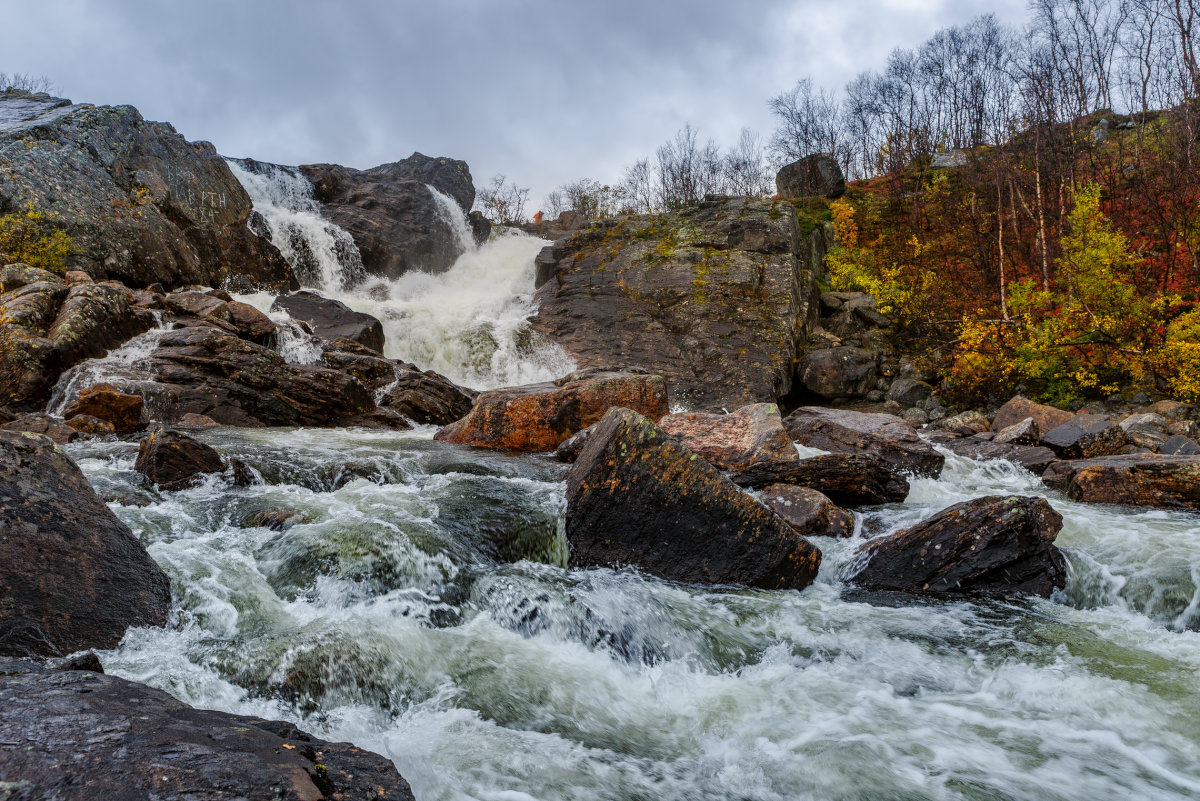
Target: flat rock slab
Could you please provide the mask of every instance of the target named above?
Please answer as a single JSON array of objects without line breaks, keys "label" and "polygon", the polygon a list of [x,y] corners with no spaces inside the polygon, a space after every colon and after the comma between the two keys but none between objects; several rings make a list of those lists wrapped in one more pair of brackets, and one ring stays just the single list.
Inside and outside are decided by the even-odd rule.
[{"label": "flat rock slab", "polygon": [[886,465],[900,472],[918,476],[936,478],[941,474],[945,459],[929,443],[922,440],[914,428],[902,418],[890,414],[857,412],[851,410],[809,406],[796,410],[785,419],[784,425],[790,437],[802,445],[836,453],[864,453],[878,456]]},{"label": "flat rock slab", "polygon": [[1200,455],[1137,454],[1105,456],[1093,459],[1056,461],[1049,466],[1042,477],[1046,484],[1065,493],[1072,500],[1092,503],[1121,504],[1176,509],[1200,509]]},{"label": "flat rock slab", "polygon": [[668,413],[668,398],[666,382],[661,376],[611,369],[598,368],[570,375],[556,381],[487,391],[480,394],[468,415],[436,432],[436,440],[471,446],[514,451],[552,451],[574,434],[598,421],[612,408],[619,407],[633,410],[656,421]]},{"label": "flat rock slab", "polygon": [[375,801],[413,801],[411,790],[389,759],[345,743],[332,743],[315,738],[287,723],[192,708],[161,691],[123,679],[86,670],[51,670],[24,660],[0,659],[0,696],[4,697],[0,720],[0,773],[7,799],[71,801],[193,801],[222,799],[250,801],[347,801],[366,798]]},{"label": "flat rock slab", "polygon": [[865,454],[851,454],[835,453],[793,461],[754,465],[746,470],[731,473],[730,477],[737,485],[754,489],[760,489],[772,484],[787,484],[815,489],[825,494],[837,505],[850,507],[898,502],[904,501],[910,489],[906,479],[887,465],[877,456]]},{"label": "flat rock slab", "polygon": [[1054,543],[1063,519],[1043,498],[990,496],[956,504],[909,529],[867,543],[860,551],[864,563],[848,579],[863,588],[933,594],[980,594],[990,596],[1040,595],[1047,598],[1054,590],[1066,586],[1066,562]]},{"label": "flat rock slab", "polygon": [[169,580],[126,525],[119,520],[92,489],[75,463],[48,438],[37,435],[0,431],[0,655],[60,656],[90,648],[115,648],[129,626],[160,626],[165,624],[170,606]]},{"label": "flat rock slab", "polygon": [[822,558],[820,552],[784,521],[642,415],[627,409],[612,409],[595,428],[567,475],[566,527],[572,567],[635,566],[655,576],[675,581],[709,584],[739,584],[768,589],[803,589],[814,580]]},{"label": "flat rock slab", "polygon": [[727,415],[702,413],[678,413],[665,416],[659,422],[659,427],[717,468],[724,470],[740,470],[762,461],[785,461],[798,457],[783,425],[778,407],[774,404],[756,404],[743,407]]}]

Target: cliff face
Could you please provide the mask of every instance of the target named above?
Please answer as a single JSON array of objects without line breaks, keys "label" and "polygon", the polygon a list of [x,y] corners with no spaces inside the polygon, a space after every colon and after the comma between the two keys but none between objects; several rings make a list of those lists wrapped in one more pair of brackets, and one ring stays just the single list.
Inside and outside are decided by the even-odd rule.
[{"label": "cliff face", "polygon": [[667,378],[673,399],[695,409],[733,408],[755,402],[776,402],[791,391],[795,367],[818,313],[813,276],[807,265],[808,242],[799,236],[794,208],[788,203],[715,196],[696,207],[663,214],[604,221],[546,247],[538,259],[540,309],[532,325],[565,347],[583,368],[615,364],[643,367]]},{"label": "cliff face", "polygon": [[49,215],[71,238],[73,246],[67,265],[99,279],[115,279],[137,288],[159,282],[168,287],[192,284],[215,285],[237,274],[259,285],[285,289],[296,286],[291,269],[270,242],[254,234],[247,225],[252,211],[251,200],[211,144],[187,141],[168,124],[146,121],[133,106],[95,106],[21,92],[0,93],[0,214],[32,207]]}]

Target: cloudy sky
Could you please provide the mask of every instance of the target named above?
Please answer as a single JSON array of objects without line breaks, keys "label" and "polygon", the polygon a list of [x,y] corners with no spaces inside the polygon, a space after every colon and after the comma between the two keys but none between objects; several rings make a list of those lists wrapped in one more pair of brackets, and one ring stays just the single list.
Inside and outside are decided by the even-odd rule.
[{"label": "cloudy sky", "polygon": [[1024,20],[1025,0],[611,0],[526,2],[522,0],[330,0],[206,0],[202,3],[150,0],[0,0],[3,28],[0,71],[44,74],[61,94],[78,102],[135,104],[147,118],[170,121],[189,139],[210,139],[222,153],[291,164],[329,161],[362,168],[405,157],[414,151],[466,159],[479,186],[499,172],[532,189],[534,206],[554,186],[579,177],[615,180],[625,165],[649,153],[688,121],[722,145],[732,144],[743,125],[767,134],[773,126],[766,101],[806,75],[833,89],[861,71],[879,67],[892,47],[916,45],[936,30],[990,11],[1009,24]]}]

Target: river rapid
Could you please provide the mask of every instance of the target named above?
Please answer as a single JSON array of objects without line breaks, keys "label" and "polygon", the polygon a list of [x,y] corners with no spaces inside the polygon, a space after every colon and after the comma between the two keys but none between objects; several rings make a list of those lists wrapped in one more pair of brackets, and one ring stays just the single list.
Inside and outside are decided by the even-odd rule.
[{"label": "river rapid", "polygon": [[[199,707],[292,720],[323,738],[349,741],[391,757],[422,801],[794,799],[887,801],[939,799],[1194,799],[1200,797],[1200,515],[1073,504],[1012,464],[975,462],[949,453],[941,480],[915,479],[906,503],[860,510],[852,540],[815,540],[825,557],[816,583],[801,593],[671,584],[631,570],[567,570],[562,466],[543,455],[508,456],[432,442],[432,427],[408,431],[215,428],[195,433],[222,453],[245,460],[262,482],[241,488],[214,474],[194,489],[162,493],[144,485],[133,469],[137,443],[98,440],[66,446],[98,491],[173,579],[176,612],[167,629],[132,629],[118,648],[101,655],[106,671],[155,686]],[[470,251],[444,276],[409,275],[380,289],[346,288],[328,263],[323,291],[385,318],[390,353],[479,388],[555,377],[573,369],[565,354],[531,337],[524,320],[532,310],[532,256],[544,242],[514,235]],[[842,580],[863,541],[906,527],[953,503],[990,494],[1043,495],[1065,517],[1058,542],[1070,563],[1067,588],[1052,598],[997,602],[931,600],[859,591]],[[246,525],[248,515],[269,508],[297,509],[304,521],[282,532]],[[301,338],[285,345],[295,360],[320,358]],[[276,225],[302,212],[276,206]]]}]

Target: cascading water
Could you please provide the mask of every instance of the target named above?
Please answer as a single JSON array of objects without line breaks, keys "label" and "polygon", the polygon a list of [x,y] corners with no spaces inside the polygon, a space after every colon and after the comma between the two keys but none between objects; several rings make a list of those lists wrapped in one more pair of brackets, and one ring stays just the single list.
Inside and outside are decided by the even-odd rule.
[{"label": "cascading water", "polygon": [[[509,457],[431,443],[426,432],[216,429],[200,435],[221,451],[241,456],[267,480],[259,486],[233,487],[217,475],[193,490],[161,494],[138,483],[131,468],[137,444],[99,441],[68,446],[102,495],[126,499],[113,507],[173,578],[182,613],[178,628],[132,630],[118,649],[101,655],[108,671],[157,686],[199,706],[293,720],[327,739],[346,739],[392,757],[420,799],[863,799],[1027,800],[1194,799],[1200,792],[1200,525],[1195,514],[1089,506],[1070,502],[1009,463],[976,463],[950,454],[942,480],[915,479],[909,501],[860,513],[860,527],[869,537],[891,532],[966,498],[1011,493],[1046,496],[1065,519],[1059,539],[1071,565],[1068,588],[1053,599],[908,601],[856,591],[840,578],[863,539],[819,542],[825,557],[817,583],[800,593],[674,585],[628,570],[565,570],[563,556],[561,467],[541,456]],[[248,513],[268,507],[295,508],[306,521],[282,533],[241,526]]]},{"label": "cascading water", "polygon": [[161,325],[130,339],[120,347],[99,358],[86,360],[69,369],[60,376],[52,392],[46,407],[46,413],[59,418],[76,399],[84,388],[106,383],[119,387],[130,383],[154,378],[146,364],[148,357],[153,353],[162,337],[170,328]]},{"label": "cascading water", "polygon": [[[478,248],[466,216],[453,198],[428,185],[440,216],[450,227],[461,253],[452,268],[439,275],[413,271],[393,280],[374,278],[356,282],[344,281],[345,267],[332,248],[321,245],[332,229],[342,232],[336,236],[350,236],[319,215],[305,176],[286,170],[251,172],[231,161],[234,172],[248,192],[256,208],[270,224],[274,240],[312,237],[310,244],[281,250],[291,263],[311,253],[316,259],[316,268],[296,269],[302,283],[357,310],[380,318],[386,335],[385,355],[443,374],[461,385],[482,389],[556,379],[572,371],[576,365],[561,348],[532,331],[527,320],[537,311],[533,300],[534,258],[546,242],[514,231],[501,232]],[[261,293],[239,297],[267,313],[275,296]]]}]

